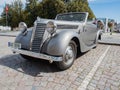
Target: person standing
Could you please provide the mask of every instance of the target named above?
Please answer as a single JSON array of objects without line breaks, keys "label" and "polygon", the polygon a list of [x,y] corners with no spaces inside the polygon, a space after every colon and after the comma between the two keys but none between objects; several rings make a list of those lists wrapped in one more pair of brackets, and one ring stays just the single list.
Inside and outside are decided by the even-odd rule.
[{"label": "person standing", "polygon": [[108,22],[108,26],[110,29],[110,35],[112,35],[113,29],[113,22]]}]

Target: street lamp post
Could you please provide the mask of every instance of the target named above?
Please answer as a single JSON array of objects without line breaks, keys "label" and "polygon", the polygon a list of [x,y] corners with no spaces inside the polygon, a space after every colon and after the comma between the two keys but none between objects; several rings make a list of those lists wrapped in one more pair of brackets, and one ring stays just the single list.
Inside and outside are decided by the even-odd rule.
[{"label": "street lamp post", "polygon": [[7,12],[6,15],[6,27],[8,25],[7,18]]}]

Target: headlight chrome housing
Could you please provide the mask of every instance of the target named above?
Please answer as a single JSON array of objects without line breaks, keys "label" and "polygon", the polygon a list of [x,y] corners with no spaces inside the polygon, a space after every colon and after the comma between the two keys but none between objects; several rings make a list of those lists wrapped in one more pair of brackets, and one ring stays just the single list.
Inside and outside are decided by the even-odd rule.
[{"label": "headlight chrome housing", "polygon": [[22,22],[20,22],[19,25],[19,30],[21,30],[23,35],[26,35],[28,31],[27,32],[27,27],[26,23]]},{"label": "headlight chrome housing", "polygon": [[56,32],[57,26],[53,21],[49,21],[47,24],[46,29],[51,35]]},{"label": "headlight chrome housing", "polygon": [[22,22],[20,22],[19,25],[19,30],[24,30],[22,31],[27,30],[27,26],[26,23]]}]

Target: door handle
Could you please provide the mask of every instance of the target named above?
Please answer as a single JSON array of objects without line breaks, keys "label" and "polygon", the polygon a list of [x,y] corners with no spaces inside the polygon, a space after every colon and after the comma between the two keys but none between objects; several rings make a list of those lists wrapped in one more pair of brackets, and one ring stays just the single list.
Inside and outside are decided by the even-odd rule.
[{"label": "door handle", "polygon": [[84,33],[85,31],[86,33],[87,29],[84,25],[83,30]]}]

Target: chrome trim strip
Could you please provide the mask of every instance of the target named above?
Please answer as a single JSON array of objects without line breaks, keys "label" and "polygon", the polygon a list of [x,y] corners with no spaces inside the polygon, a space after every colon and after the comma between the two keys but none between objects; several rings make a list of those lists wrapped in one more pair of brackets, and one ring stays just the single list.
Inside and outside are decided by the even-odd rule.
[{"label": "chrome trim strip", "polygon": [[32,50],[32,44],[35,33],[36,27],[36,26],[35,24],[33,29],[31,38],[30,43],[30,50]]},{"label": "chrome trim strip", "polygon": [[78,25],[62,25],[58,24],[57,27],[57,29],[78,29]]},{"label": "chrome trim strip", "polygon": [[12,51],[16,53],[20,53],[21,54],[26,55],[37,58],[51,61],[62,61],[62,57],[57,57],[43,54],[39,53],[37,53],[29,51],[17,49],[12,48]]}]

